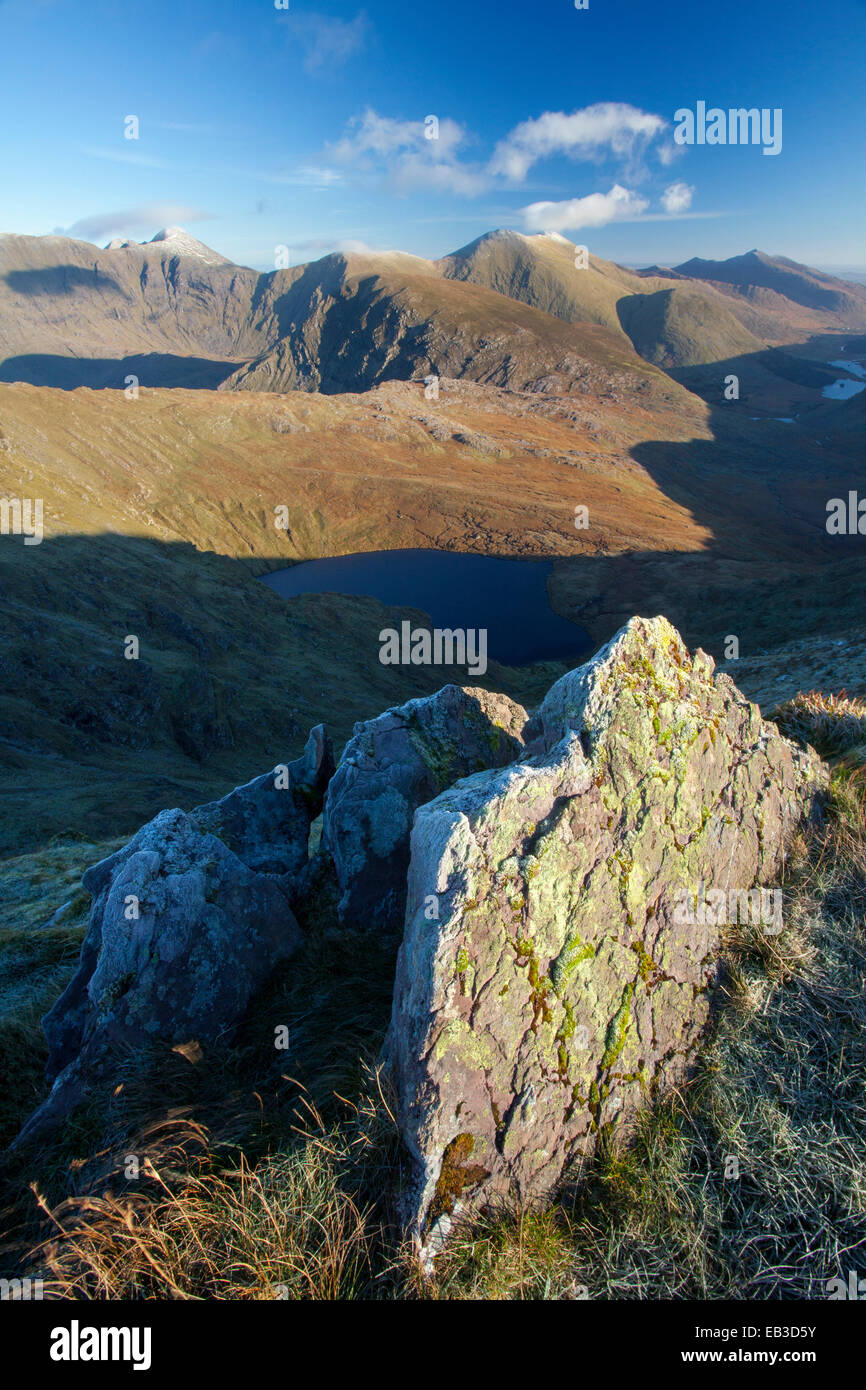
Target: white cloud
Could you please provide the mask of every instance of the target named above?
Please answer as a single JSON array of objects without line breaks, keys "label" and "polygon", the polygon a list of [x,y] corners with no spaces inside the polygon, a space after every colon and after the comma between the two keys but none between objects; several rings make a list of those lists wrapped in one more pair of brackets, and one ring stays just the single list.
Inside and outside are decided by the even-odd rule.
[{"label": "white cloud", "polygon": [[456,153],[467,140],[465,129],[451,118],[432,116],[414,121],[400,120],[382,116],[369,107],[362,115],[351,120],[343,137],[329,152],[337,162],[354,166],[358,172],[377,172],[383,174],[398,192],[423,190],[472,196],[489,187],[490,179],[482,169],[459,160]]},{"label": "white cloud", "polygon": [[521,210],[528,231],[559,231],[601,227],[613,221],[640,215],[649,205],[646,199],[616,183],[607,194],[597,192],[584,197],[558,202],[534,202]]},{"label": "white cloud", "polygon": [[574,159],[595,160],[610,154],[627,161],[665,130],[667,123],[662,117],[642,111],[626,103],[601,102],[571,113],[548,112],[519,124],[496,147],[490,165],[491,172],[505,177],[514,182],[521,182],[535,163],[551,155],[564,154]]},{"label": "white cloud", "polygon": [[346,133],[333,149],[334,157],[349,162],[364,154],[373,153],[383,158],[416,145],[424,138],[424,127],[422,121],[404,121],[382,116],[368,107],[362,116],[353,117],[348,124]]},{"label": "white cloud", "polygon": [[292,249],[301,252],[311,251],[318,252],[322,255],[334,253],[353,254],[376,254],[379,249],[361,240],[354,238],[337,238],[333,239],[312,238],[293,242]]},{"label": "white cloud", "polygon": [[685,146],[675,144],[672,140],[665,137],[655,150],[656,156],[661,164],[666,167],[672,164],[677,160],[685,155]]},{"label": "white cloud", "polygon": [[[348,123],[347,132],[334,149],[335,157],[348,161],[366,154],[373,154],[383,158],[408,151],[425,152],[435,160],[451,159],[460,145],[466,141],[466,132],[458,123],[447,117],[432,116],[424,120],[407,121],[382,116],[368,107],[361,116],[352,118]],[[428,138],[427,130],[435,131],[435,138]]]},{"label": "white cloud", "polygon": [[322,166],[300,166],[294,169],[284,171],[257,173],[256,176],[271,183],[325,189],[343,181],[342,171]]},{"label": "white cloud", "polygon": [[80,219],[69,227],[56,229],[58,234],[91,241],[98,241],[110,236],[173,225],[180,225],[210,219],[213,214],[189,206],[158,202],[144,204],[125,210],[96,214]]},{"label": "white cloud", "polygon": [[[646,176],[644,157],[649,150],[665,165],[672,147],[668,124],[662,117],[619,102],[601,102],[571,113],[546,112],[515,127],[496,147],[487,165],[465,158],[465,147],[471,142],[465,128],[451,118],[430,116],[413,120],[390,118],[368,108],[349,122],[341,139],[328,150],[328,158],[360,177],[379,176],[396,192],[427,192],[472,197],[506,182],[520,184],[538,161],[557,154],[576,160],[598,162],[607,157],[619,161],[618,177],[630,185]],[[562,215],[580,219],[562,225],[597,225],[642,209],[647,204],[616,183],[608,194],[597,194],[560,204],[533,204],[527,212],[532,217],[538,207],[565,209]]]},{"label": "white cloud", "polygon": [[666,212],[670,214],[677,214],[685,212],[690,208],[695,189],[681,181],[668,185],[662,194],[661,201]]}]

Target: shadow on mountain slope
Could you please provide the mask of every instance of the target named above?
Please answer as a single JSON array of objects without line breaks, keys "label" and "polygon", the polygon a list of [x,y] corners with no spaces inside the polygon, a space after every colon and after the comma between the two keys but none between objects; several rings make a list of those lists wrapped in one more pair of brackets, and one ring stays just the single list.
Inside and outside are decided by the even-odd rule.
[{"label": "shadow on mountain slope", "polygon": [[[356,721],[451,682],[503,691],[530,707],[568,665],[551,661],[520,669],[491,665],[483,678],[458,668],[381,665],[379,631],[417,613],[366,598],[327,594],[283,600],[257,578],[281,561],[205,554],[186,543],[105,534],[60,536],[28,549],[15,536],[0,540],[0,638],[6,659],[0,692],[0,855],[62,839],[128,833],[165,806],[197,804],[300,752],[310,726],[324,720],[339,747]],[[748,559],[709,552],[676,555],[654,552],[559,558],[549,585],[553,607],[603,641],[631,614],[665,612],[693,645],[699,642],[720,658],[727,633],[738,633],[744,653],[800,635],[854,630],[862,621],[858,557],[846,548],[839,564]],[[139,639],[139,659],[125,659],[130,636]]]},{"label": "shadow on mountain slope", "polygon": [[[320,397],[297,396],[318,432],[275,432],[269,396],[224,409],[221,397],[200,398],[203,426],[182,397],[163,413],[159,397],[143,395],[135,418],[138,453],[131,452],[120,393],[62,403],[63,433],[44,447],[44,415],[23,429],[34,401],[23,386],[9,460],[20,450],[35,485],[64,484],[55,512],[69,527],[102,533],[64,534],[27,548],[19,536],[0,537],[0,638],[6,658],[0,691],[0,752],[7,771],[0,787],[1,853],[57,835],[126,833],[166,805],[194,805],[300,752],[310,725],[326,721],[339,744],[357,720],[452,681],[502,690],[525,704],[535,703],[564,667],[550,662],[519,670],[492,666],[483,679],[458,668],[386,667],[379,663],[379,632],[404,611],[369,599],[315,594],[284,601],[255,578],[295,558],[407,546],[546,556],[555,562],[548,589],[554,608],[603,643],[631,615],[665,613],[689,642],[723,659],[728,635],[737,635],[742,657],[800,638],[854,635],[863,628],[862,574],[866,537],[827,534],[827,501],[859,486],[862,431],[841,426],[860,398],[836,406],[817,439],[805,428],[749,419],[739,402],[710,409],[711,438],[682,437],[698,425],[685,418],[681,437],[633,442],[627,453],[643,472],[636,480],[621,452],[600,475],[595,455],[575,454],[576,464],[531,453],[518,466],[506,455],[437,451],[387,443],[416,404],[383,395],[374,404],[394,412],[382,438],[339,432],[337,408]],[[295,549],[276,543],[269,503],[273,496],[291,498]],[[595,485],[601,510],[584,534],[572,528],[573,507]],[[522,506],[493,526],[490,509],[519,487]],[[140,532],[156,518],[171,539],[112,533],[109,527]],[[351,478],[362,458],[364,486],[346,491],[331,485]],[[685,517],[657,522],[668,498]],[[129,635],[140,639],[139,660],[124,659]],[[519,430],[528,430],[537,399],[529,396]],[[474,401],[454,386],[460,413]],[[318,529],[309,538],[302,526],[312,513]],[[87,470],[94,451],[101,464],[94,479]],[[557,428],[572,435],[568,408]],[[416,510],[416,485],[424,490],[424,508]],[[439,409],[451,411],[446,382]],[[579,394],[563,403],[583,409]],[[504,415],[496,428],[515,430]]]},{"label": "shadow on mountain slope", "polygon": [[122,288],[113,277],[95,268],[90,269],[72,264],[62,264],[53,266],[9,271],[2,277],[11,289],[18,293],[31,296],[65,294],[74,294],[78,289],[98,290],[125,296]]},{"label": "shadow on mountain slope", "polygon": [[163,353],[147,353],[117,358],[71,357],[58,354],[27,354],[8,358],[0,364],[0,381],[8,383],[18,382],[67,390],[85,387],[92,389],[123,388],[128,375],[137,376],[140,386],[155,388],[215,389],[240,366],[237,360],[223,360]]},{"label": "shadow on mountain slope", "polygon": [[[4,655],[0,694],[0,856],[50,840],[131,832],[163,807],[195,805],[301,752],[311,725],[324,721],[340,747],[356,721],[450,682],[506,690],[527,704],[539,699],[566,664],[549,662],[519,670],[491,665],[483,677],[459,667],[382,666],[379,631],[406,617],[424,621],[416,609],[387,607],[371,598],[325,594],[284,600],[256,579],[276,562],[203,553],[186,543],[104,534],[63,535],[26,548],[19,537],[0,538],[0,642]],[[138,659],[126,659],[130,636],[139,639]]]}]

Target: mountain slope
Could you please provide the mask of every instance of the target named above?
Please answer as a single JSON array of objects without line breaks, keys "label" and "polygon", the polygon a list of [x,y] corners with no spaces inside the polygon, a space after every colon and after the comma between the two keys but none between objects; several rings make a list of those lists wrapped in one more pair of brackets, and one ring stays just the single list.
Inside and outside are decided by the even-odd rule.
[{"label": "mountain slope", "polygon": [[754,249],[749,252],[721,262],[696,258],[675,267],[677,273],[694,279],[733,286],[742,292],[750,288],[768,289],[810,309],[824,310],[835,314],[862,313],[866,303],[866,296],[856,284],[846,282],[783,257],[773,257]]},{"label": "mountain slope", "polygon": [[[5,358],[1,374],[4,380],[26,379],[35,384],[50,384],[57,369],[53,358],[119,362],[133,354],[207,358],[235,363],[262,349],[278,329],[269,303],[262,308],[261,276],[253,270],[231,264],[191,238],[165,233],[146,244],[114,242],[103,251],[86,242],[59,237],[30,237],[7,235],[0,237],[0,357]],[[118,367],[113,385],[123,386],[123,372]],[[44,358],[26,370],[23,358]]]},{"label": "mountain slope", "polygon": [[735,313],[717,296],[718,302],[711,302],[705,289],[674,285],[648,294],[633,294],[619,301],[622,324],[637,352],[647,360],[666,368],[679,368],[720,361],[742,354],[761,352],[764,344],[743,325]]},{"label": "mountain slope", "polygon": [[[0,538],[0,757],[4,770],[0,791],[10,808],[4,849],[51,836],[129,830],[165,805],[193,805],[220,793],[250,770],[299,753],[309,726],[325,718],[340,740],[356,720],[442,684],[441,668],[384,667],[378,659],[378,634],[401,610],[333,594],[281,600],[255,577],[301,559],[385,549],[418,548],[553,559],[549,596],[556,611],[605,641],[625,612],[671,610],[693,639],[720,655],[727,633],[738,633],[744,655],[790,635],[852,631],[862,607],[855,537],[842,544],[824,531],[826,498],[845,494],[853,467],[828,447],[791,449],[787,428],[732,419],[726,441],[704,403],[671,384],[668,402],[602,395],[557,396],[442,379],[438,401],[427,401],[420,383],[388,382],[360,395],[143,390],[133,408],[120,391],[62,390],[0,384],[0,493],[44,499],[45,538],[30,548],[15,534]],[[524,704],[538,698],[539,668],[508,672],[492,666],[482,681],[455,670],[454,679],[506,690]],[[127,634],[140,637],[140,661],[124,659]],[[575,505],[588,507],[589,529],[575,527]],[[287,507],[287,529],[276,528],[276,507]]]},{"label": "mountain slope", "polygon": [[625,336],[597,323],[569,322],[476,283],[442,278],[436,265],[418,258],[393,253],[386,255],[332,256],[305,268],[281,303],[281,311],[290,321],[288,332],[276,345],[222,383],[224,389],[282,390],[313,389],[328,393],[366,389],[383,380],[416,378],[432,374],[478,381],[513,390],[639,392],[652,396],[668,393],[671,385],[639,359]]},{"label": "mountain slope", "polygon": [[696,258],[675,267],[676,273],[693,281],[708,284],[726,296],[732,308],[747,328],[777,343],[790,342],[805,332],[856,331],[866,326],[866,287],[840,279],[783,257],[773,257],[757,250],[721,262]]},{"label": "mountain slope", "polygon": [[563,237],[545,234],[528,236],[509,230],[497,230],[487,234],[435,263],[446,278],[474,283],[530,305],[565,321],[597,323],[622,334],[617,308],[618,301],[636,278],[611,263],[590,256],[587,268],[577,269],[575,265],[575,246]]},{"label": "mountain slope", "polygon": [[122,386],[131,372],[145,385],[198,386],[280,391],[298,389],[340,392],[431,373],[488,382],[513,389],[599,389],[607,372],[607,389],[655,390],[658,377],[638,364],[635,354],[670,371],[738,358],[817,334],[866,328],[866,288],[757,251],[723,262],[692,260],[672,270],[633,272],[596,257],[578,269],[573,244],[558,235],[527,236],[510,230],[491,232],[437,262],[397,252],[329,255],[305,265],[264,273],[234,265],[180,228],[167,228],[145,243],[116,240],[104,249],[63,237],[0,236],[0,380],[64,386]]}]

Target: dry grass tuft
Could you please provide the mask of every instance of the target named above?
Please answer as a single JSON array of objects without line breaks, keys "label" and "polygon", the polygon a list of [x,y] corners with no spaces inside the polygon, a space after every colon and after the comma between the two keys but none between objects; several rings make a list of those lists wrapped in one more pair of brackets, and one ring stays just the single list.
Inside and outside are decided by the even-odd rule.
[{"label": "dry grass tuft", "polygon": [[778,725],[784,734],[802,744],[810,744],[826,759],[834,759],[846,753],[851,754],[859,745],[866,745],[866,700],[848,697],[844,691],[837,695],[825,695],[815,690],[798,695],[778,706],[770,716]]},{"label": "dry grass tuft", "polygon": [[165,1148],[159,1165],[149,1153],[143,1161],[140,1183],[131,1184],[119,1170],[99,1196],[70,1197],[52,1210],[37,1193],[37,1199],[54,1232],[33,1252],[47,1298],[168,1299],[349,1299],[373,1296],[388,1284],[399,1245],[396,1225],[380,1196],[394,1187],[400,1165],[396,1126],[377,1074],[371,1074],[367,1093],[342,1124],[326,1125],[313,1105],[307,1104],[308,1123],[292,1146],[266,1155],[253,1167],[241,1153],[236,1164],[220,1166],[216,1154],[202,1159],[199,1172],[189,1171],[189,1122],[173,1151]]}]

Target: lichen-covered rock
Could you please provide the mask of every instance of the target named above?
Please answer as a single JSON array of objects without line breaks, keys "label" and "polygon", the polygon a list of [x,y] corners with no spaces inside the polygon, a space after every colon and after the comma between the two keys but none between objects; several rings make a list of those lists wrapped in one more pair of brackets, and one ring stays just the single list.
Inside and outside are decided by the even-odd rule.
[{"label": "lichen-covered rock", "polygon": [[46,1077],[54,1083],[49,1097],[26,1124],[18,1143],[59,1122],[121,1051],[138,1050],[155,1041],[207,1043],[228,1036],[276,965],[295,951],[302,937],[292,910],[292,895],[306,862],[310,820],[318,814],[333,759],[321,725],[311,733],[303,757],[189,813],[167,809],[143,827],[123,849],[87,870],[81,882],[92,895],[90,920],[76,975],[43,1022],[49,1049]]},{"label": "lichen-covered rock", "polygon": [[514,760],[523,750],[521,733],[527,717],[524,709],[506,696],[449,684],[431,696],[412,700],[369,721],[356,724],[326,795],[322,839],[333,857],[340,894],[340,919],[360,928],[400,930],[405,906],[410,833],[415,810],[461,777],[482,768],[500,767]]},{"label": "lichen-covered rock", "polygon": [[685,1074],[709,1014],[708,992],[717,967],[721,926],[738,891],[775,883],[790,836],[825,779],[824,765],[782,738],[701,651],[692,659],[673,627],[661,619],[633,619],[590,663],[556,682],[526,732],[535,738],[520,763],[471,776],[417,811],[412,835],[405,937],[400,952],[386,1056],[396,1081],[402,1132],[415,1162],[416,1181],[408,1198],[410,1227],[428,1258],[448,1229],[452,1212],[511,1190],[527,1202],[545,1197],[569,1166],[588,1155],[607,1126],[623,1127],[650,1094],[659,1094]]}]

